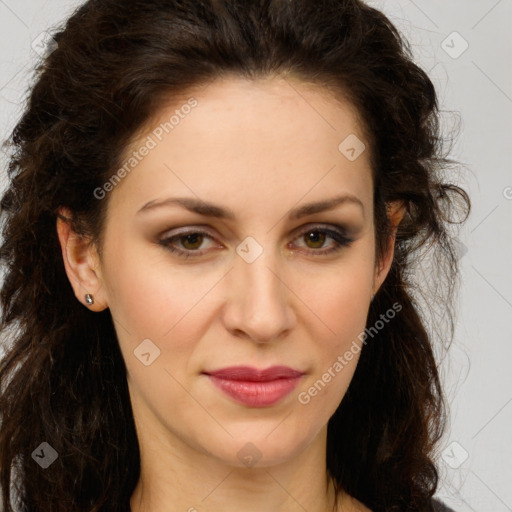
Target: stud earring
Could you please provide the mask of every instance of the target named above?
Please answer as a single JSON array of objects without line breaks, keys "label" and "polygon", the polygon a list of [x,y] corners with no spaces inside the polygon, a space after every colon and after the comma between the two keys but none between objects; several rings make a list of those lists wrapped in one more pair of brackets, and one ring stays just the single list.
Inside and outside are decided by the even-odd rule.
[{"label": "stud earring", "polygon": [[89,294],[86,294],[85,296],[85,300],[86,304],[90,306],[90,305],[94,304],[94,300],[93,295]]}]

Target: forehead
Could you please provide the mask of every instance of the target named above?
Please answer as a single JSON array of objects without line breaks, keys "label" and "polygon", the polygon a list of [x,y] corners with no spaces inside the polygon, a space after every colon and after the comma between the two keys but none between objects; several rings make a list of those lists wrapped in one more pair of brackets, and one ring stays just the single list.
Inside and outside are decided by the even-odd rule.
[{"label": "forehead", "polygon": [[[152,146],[115,189],[113,196],[129,196],[140,205],[168,194],[185,194],[204,199],[212,197],[229,203],[236,212],[236,202],[241,207],[257,200],[263,208],[266,199],[274,201],[278,195],[283,204],[291,206],[303,197],[308,200],[325,197],[326,193],[345,192],[360,196],[363,202],[371,199],[371,173],[369,165],[368,145],[359,122],[357,110],[345,99],[334,96],[325,88],[290,78],[277,77],[254,80],[230,77],[217,80],[202,88],[192,90],[160,108],[132,142],[124,155],[124,161],[144,145]],[[347,158],[346,148],[356,143],[357,159]]]}]

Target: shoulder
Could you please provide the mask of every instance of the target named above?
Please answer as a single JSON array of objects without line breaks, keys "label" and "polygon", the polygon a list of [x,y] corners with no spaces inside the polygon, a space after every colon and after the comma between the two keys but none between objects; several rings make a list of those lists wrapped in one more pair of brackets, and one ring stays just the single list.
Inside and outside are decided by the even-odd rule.
[{"label": "shoulder", "polygon": [[[347,503],[345,504],[346,510],[350,510],[352,512],[372,512],[372,510],[366,507],[363,503],[351,496],[350,496]],[[435,512],[455,512],[453,509],[446,506],[443,502],[436,498],[432,498],[431,502],[432,506],[432,510]]]},{"label": "shoulder", "polygon": [[[446,506],[443,502],[436,498],[432,498],[431,502],[432,504],[432,510],[435,512],[455,512],[453,509]],[[346,509],[355,512],[373,512],[368,508],[362,503],[351,496],[350,502],[351,508]]]},{"label": "shoulder", "polygon": [[438,499],[436,498],[432,498],[433,511],[438,512],[455,512],[454,510],[448,507],[442,502]]},{"label": "shoulder", "polygon": [[351,496],[349,496],[349,501],[343,510],[346,510],[352,512],[372,512],[371,509],[367,508],[364,504],[355,498]]}]

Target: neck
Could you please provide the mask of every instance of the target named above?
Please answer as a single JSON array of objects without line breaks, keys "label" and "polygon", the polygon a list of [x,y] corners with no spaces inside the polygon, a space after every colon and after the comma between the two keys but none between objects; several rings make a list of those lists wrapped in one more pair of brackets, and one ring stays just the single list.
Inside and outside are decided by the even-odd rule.
[{"label": "neck", "polygon": [[327,473],[325,463],[326,429],[323,429],[311,444],[293,458],[280,464],[264,467],[234,467],[180,443],[159,440],[157,435],[140,437],[141,467],[140,478],[130,500],[131,512],[200,512],[204,510],[211,512],[260,512],[264,510],[277,510],[284,512],[303,510],[310,512],[334,512],[334,487]]}]

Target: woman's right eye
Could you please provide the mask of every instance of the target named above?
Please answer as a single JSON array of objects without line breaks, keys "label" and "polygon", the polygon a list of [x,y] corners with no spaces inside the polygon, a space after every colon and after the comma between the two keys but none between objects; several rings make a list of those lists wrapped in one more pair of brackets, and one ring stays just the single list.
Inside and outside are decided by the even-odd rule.
[{"label": "woman's right eye", "polygon": [[[205,237],[213,239],[209,234],[203,231],[189,231],[187,232],[183,232],[160,240],[159,244],[163,246],[167,250],[180,256],[185,258],[201,256],[205,251],[198,251],[196,245],[201,245]],[[177,239],[185,248],[185,250],[178,248],[176,248],[174,244]]]}]

